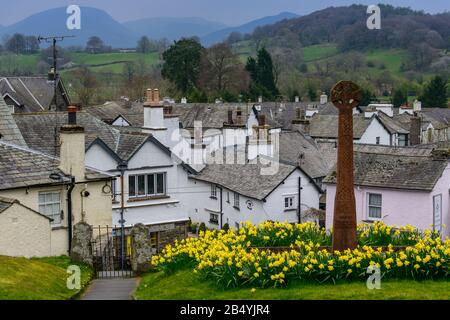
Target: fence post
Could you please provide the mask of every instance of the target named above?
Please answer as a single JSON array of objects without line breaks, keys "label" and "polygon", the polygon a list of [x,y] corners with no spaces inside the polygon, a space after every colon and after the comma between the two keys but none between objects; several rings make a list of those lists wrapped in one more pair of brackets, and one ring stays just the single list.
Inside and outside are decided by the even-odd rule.
[{"label": "fence post", "polygon": [[91,266],[93,265],[92,242],[91,244],[92,239],[93,229],[90,225],[85,222],[81,221],[73,226],[73,235],[71,253],[71,257],[74,261],[79,262],[85,263]]},{"label": "fence post", "polygon": [[132,243],[132,250],[131,263],[132,269],[136,274],[140,274],[149,270],[150,269],[150,265],[152,253],[151,241],[150,232],[149,228],[142,224],[137,224],[133,226],[131,231]]}]

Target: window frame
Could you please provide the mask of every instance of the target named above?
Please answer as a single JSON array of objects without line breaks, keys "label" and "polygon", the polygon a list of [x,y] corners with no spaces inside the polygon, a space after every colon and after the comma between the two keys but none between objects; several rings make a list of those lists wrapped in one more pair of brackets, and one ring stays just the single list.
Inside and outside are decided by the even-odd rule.
[{"label": "window frame", "polygon": [[234,192],[233,197],[233,207],[238,210],[240,210],[240,195],[236,192]]},{"label": "window frame", "polygon": [[[284,211],[292,211],[297,209],[295,202],[296,196],[297,195],[284,195],[283,198],[283,205]],[[287,200],[290,199],[292,200],[292,203],[287,208],[286,204],[286,200]]]},{"label": "window frame", "polygon": [[[167,195],[167,172],[153,172],[155,173],[136,174],[128,175],[128,197],[131,199],[136,199],[148,197],[152,197],[163,196]],[[139,195],[139,181],[142,176],[144,180],[144,193]],[[163,182],[162,186],[163,192],[158,192],[158,175],[162,175]],[[149,193],[149,180],[152,175],[153,177],[153,193]],[[130,189],[131,183],[130,179],[134,179],[134,193],[135,194],[131,195]]]},{"label": "window frame", "polygon": [[[62,224],[63,219],[62,214],[62,192],[53,190],[54,191],[42,191],[38,192],[38,211],[43,215],[48,217],[52,219],[51,224],[53,226],[61,226]],[[50,215],[46,214],[45,211],[41,211],[41,206],[52,206],[57,204],[59,207],[58,213],[53,213]],[[48,202],[45,200],[45,196],[49,194],[50,194],[52,195],[52,200]],[[59,200],[58,202],[54,201],[53,202],[53,194],[58,194]],[[44,196],[44,201],[42,204],[41,200],[41,196]],[[55,217],[59,217],[56,220]]]},{"label": "window frame", "polygon": [[[367,219],[369,220],[378,221],[382,220],[382,202],[383,204],[382,198],[382,194],[378,193],[367,193]],[[373,208],[379,208],[380,212],[380,217],[372,217],[370,214],[370,210],[371,206]],[[370,203],[371,196],[380,196],[380,205],[375,205]]]},{"label": "window frame", "polygon": [[211,199],[217,199],[217,189],[218,189],[216,185],[211,185],[210,196]]},{"label": "window frame", "polygon": [[[212,224],[218,225],[219,223],[219,214],[215,213],[212,213],[211,211],[209,221]],[[213,216],[217,217],[217,219],[213,219]]]}]

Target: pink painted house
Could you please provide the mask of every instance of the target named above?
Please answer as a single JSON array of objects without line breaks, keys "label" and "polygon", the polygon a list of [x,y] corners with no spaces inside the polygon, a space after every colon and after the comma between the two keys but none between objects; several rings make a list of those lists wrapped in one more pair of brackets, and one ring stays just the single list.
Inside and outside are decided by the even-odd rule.
[{"label": "pink painted house", "polygon": [[[367,145],[355,146],[354,159],[354,175],[356,207],[358,223],[376,221],[382,221],[389,225],[412,225],[420,229],[428,229],[439,230],[443,236],[450,236],[450,175],[449,150],[405,147],[401,148]],[[332,227],[335,195],[336,191],[336,172],[332,171],[324,180],[324,186],[326,190],[326,228]]]}]

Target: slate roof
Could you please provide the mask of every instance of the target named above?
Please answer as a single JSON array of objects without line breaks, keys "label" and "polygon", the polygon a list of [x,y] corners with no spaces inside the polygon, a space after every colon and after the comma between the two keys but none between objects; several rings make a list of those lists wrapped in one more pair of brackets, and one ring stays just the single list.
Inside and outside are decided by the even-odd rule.
[{"label": "slate roof", "polygon": [[[55,151],[54,140],[54,132],[56,127],[59,135],[59,129],[62,125],[67,123],[67,113],[63,112],[45,112],[41,113],[28,113],[14,114],[13,116],[21,133],[29,147],[47,154],[58,156],[59,152],[59,147]],[[86,149],[98,138],[102,140],[111,150],[115,152],[124,160],[128,160],[134,153],[149,137],[147,134],[137,133],[125,133],[105,123],[86,112],[77,112],[77,123],[84,127],[86,135]]]},{"label": "slate roof", "polygon": [[[0,77],[0,95],[3,96],[8,95],[15,101],[21,105],[23,105],[23,109],[18,109],[17,112],[36,112],[48,110],[52,102],[54,95],[54,90],[53,83],[47,81],[47,77]],[[65,105],[70,104],[70,100],[67,94],[62,81],[59,82],[58,87],[62,93],[65,100]],[[63,101],[58,103],[59,106],[63,105]]]},{"label": "slate roof", "polygon": [[[310,135],[315,138],[337,138],[338,134],[338,116],[334,115],[325,115],[315,114],[310,120]],[[353,116],[353,134],[355,139],[361,138],[364,133],[371,122],[374,118],[365,119],[364,114],[358,114]]]},{"label": "slate roof", "polygon": [[[243,103],[222,103],[218,104],[212,103],[192,103],[188,104],[170,104],[172,107],[172,113],[178,115],[183,128],[194,128],[194,121],[202,121],[204,129],[215,128],[219,129],[223,128],[223,123],[228,121],[228,110],[233,110],[235,116],[239,106],[242,111],[242,123],[245,124],[247,120],[247,115],[251,110],[252,105],[248,105]],[[86,111],[98,118],[110,124],[120,116],[126,119],[133,127],[143,127],[144,123],[144,114],[142,102],[135,102],[127,106],[125,102],[108,102],[103,105],[86,108]]]},{"label": "slate roof", "polygon": [[10,108],[6,104],[0,94],[0,141],[2,141],[18,145],[19,146],[26,146],[26,143],[21,134],[15,122],[13,117],[12,117]]},{"label": "slate roof", "polygon": [[[404,134],[408,134],[410,130],[410,115],[408,115],[401,117],[400,116],[402,115],[395,115],[392,117],[387,116],[384,112],[378,112],[378,117],[380,121],[389,132],[391,134],[397,133]],[[404,118],[403,122],[399,120]],[[408,120],[406,120],[406,116],[408,118]]]},{"label": "slate roof", "polygon": [[[377,146],[362,145],[355,148],[354,157],[354,184],[363,186],[415,190],[431,191],[443,173],[448,164],[448,160],[435,160],[430,157],[431,150],[407,147],[397,148]],[[324,179],[324,183],[336,184],[336,171],[334,170]]]},{"label": "slate roof", "polygon": [[209,164],[198,174],[191,178],[203,181],[216,184],[250,198],[259,200],[263,200],[287,178],[297,167],[279,162],[279,168],[275,174],[271,175],[261,175],[262,170],[265,166],[258,161],[254,161],[246,164]]},{"label": "slate roof", "polygon": [[318,178],[325,177],[328,172],[328,167],[321,152],[316,142],[311,137],[297,131],[282,131],[279,137],[279,156],[280,160],[300,167],[312,178]]},{"label": "slate roof", "polygon": [[[49,177],[51,173],[60,173],[62,178],[57,184],[66,183],[71,181],[70,177],[59,170],[59,159],[44,154],[27,148],[20,147],[10,144],[0,142],[0,190],[25,187],[29,186],[51,184],[56,182]],[[89,168],[86,168],[86,180],[96,180],[111,179],[111,176]]]}]

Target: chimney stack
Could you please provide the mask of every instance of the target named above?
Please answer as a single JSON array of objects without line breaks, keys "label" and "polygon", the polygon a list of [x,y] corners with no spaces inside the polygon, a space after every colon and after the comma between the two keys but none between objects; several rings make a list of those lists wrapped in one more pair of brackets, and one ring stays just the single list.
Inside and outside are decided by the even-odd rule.
[{"label": "chimney stack", "polygon": [[417,145],[421,143],[421,117],[416,113],[418,112],[414,112],[414,114],[410,119],[410,144],[413,145]]},{"label": "chimney stack", "polygon": [[261,114],[258,116],[258,120],[259,126],[265,126],[266,124],[266,118],[265,114]]},{"label": "chimney stack", "polygon": [[320,97],[320,104],[322,105],[327,103],[328,102],[328,98],[326,94],[325,95],[324,91]]},{"label": "chimney stack", "polygon": [[236,113],[236,120],[237,124],[241,125],[242,123],[242,109],[239,107],[238,106]]},{"label": "chimney stack", "polygon": [[230,108],[230,110],[228,110],[228,124],[231,124],[229,125],[233,124],[233,112]]},{"label": "chimney stack", "polygon": [[416,112],[420,112],[422,107],[422,103],[420,101],[416,100],[415,100],[413,104],[413,111]]},{"label": "chimney stack", "polygon": [[297,107],[296,110],[296,115],[294,119],[292,121],[292,128],[293,130],[297,130],[304,133],[309,133],[310,125],[309,119],[308,121],[305,116],[305,112],[301,107]]},{"label": "chimney stack", "polygon": [[295,96],[294,102],[295,101],[297,104],[299,101],[299,96]]},{"label": "chimney stack", "polygon": [[85,178],[85,132],[83,127],[77,124],[77,107],[73,106],[68,106],[68,123],[62,126],[60,130],[60,160],[59,169],[65,173],[74,176],[76,181],[83,181]]},{"label": "chimney stack", "polygon": [[260,96],[258,98],[258,103],[262,103],[263,102],[263,98],[264,97]]},{"label": "chimney stack", "polygon": [[159,90],[157,89],[147,89],[146,94],[146,100],[143,105],[144,113],[144,132],[150,133],[157,138],[160,142],[165,143],[166,137],[166,133],[167,129],[164,122],[164,107],[162,103],[161,105]]}]

